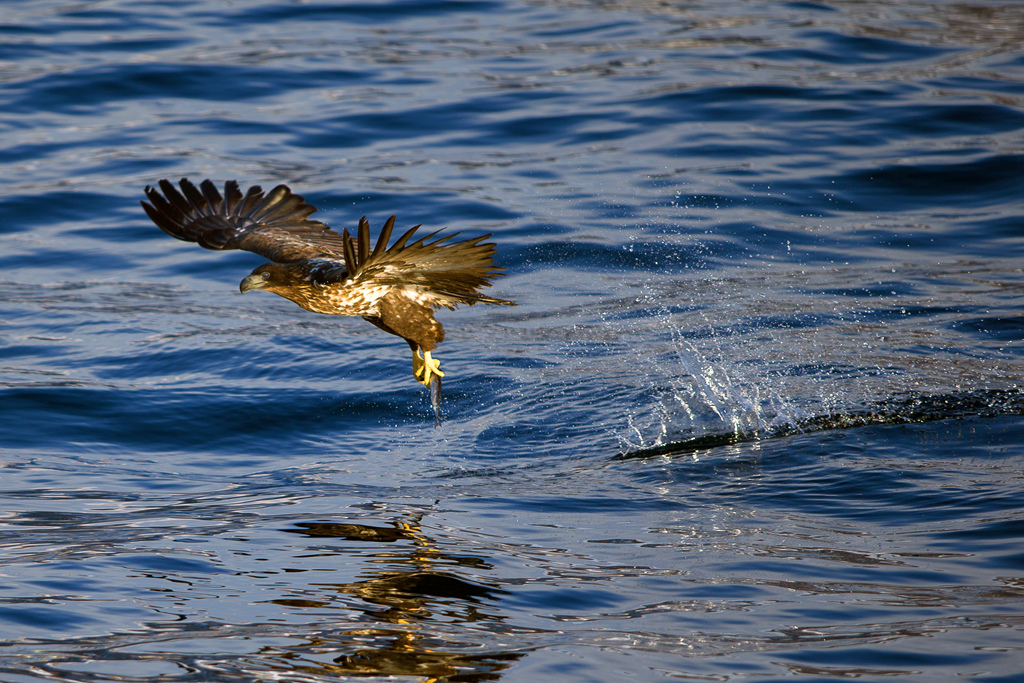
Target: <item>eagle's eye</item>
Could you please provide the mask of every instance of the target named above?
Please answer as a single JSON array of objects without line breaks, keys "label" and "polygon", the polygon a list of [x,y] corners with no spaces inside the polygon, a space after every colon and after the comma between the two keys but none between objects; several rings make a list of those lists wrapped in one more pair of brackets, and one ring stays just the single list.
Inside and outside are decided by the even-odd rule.
[{"label": "eagle's eye", "polygon": [[270,273],[266,271],[265,271],[261,273],[261,278],[265,281],[270,279]]}]

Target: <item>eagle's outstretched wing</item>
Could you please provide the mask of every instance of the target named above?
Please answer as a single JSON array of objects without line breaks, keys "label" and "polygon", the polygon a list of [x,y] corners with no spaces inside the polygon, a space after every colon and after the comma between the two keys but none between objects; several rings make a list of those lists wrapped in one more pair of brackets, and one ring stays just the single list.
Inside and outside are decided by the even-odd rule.
[{"label": "eagle's outstretched wing", "polygon": [[273,261],[282,263],[315,258],[343,259],[346,239],[323,224],[308,217],[317,210],[284,185],[278,185],[266,194],[257,186],[253,186],[243,195],[236,181],[226,181],[223,198],[211,180],[204,180],[198,188],[186,179],[181,179],[181,193],[167,180],[159,180],[159,189],[147,186],[145,192],[152,205],[141,202],[147,214],[161,229],[178,239],[195,242],[206,248],[215,250],[240,249],[257,253]]},{"label": "eagle's outstretched wing", "polygon": [[[493,265],[494,243],[482,243],[489,235],[448,244],[458,233],[430,241],[438,232],[431,233],[412,243],[408,243],[420,225],[414,226],[397,239],[391,246],[387,246],[394,226],[395,216],[391,216],[384,225],[372,251],[370,249],[370,233],[369,224],[365,217],[360,220],[356,240],[344,242],[347,276],[354,285],[377,286],[404,286],[417,288],[427,304],[436,308],[442,306],[452,308],[459,303],[473,304],[514,305],[510,302],[481,294],[478,290],[491,284],[490,279],[501,276],[503,269]],[[347,228],[342,237],[349,238]]]}]

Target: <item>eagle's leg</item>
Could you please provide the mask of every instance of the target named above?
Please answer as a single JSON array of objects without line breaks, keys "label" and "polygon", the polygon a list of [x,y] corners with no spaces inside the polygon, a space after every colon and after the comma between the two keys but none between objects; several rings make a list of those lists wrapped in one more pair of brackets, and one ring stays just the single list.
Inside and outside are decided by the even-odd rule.
[{"label": "eagle's leg", "polygon": [[428,351],[421,353],[420,349],[418,348],[413,350],[412,364],[414,377],[422,384],[426,387],[430,387],[431,376],[443,377],[444,373],[439,368],[439,361],[431,357],[431,353]]}]

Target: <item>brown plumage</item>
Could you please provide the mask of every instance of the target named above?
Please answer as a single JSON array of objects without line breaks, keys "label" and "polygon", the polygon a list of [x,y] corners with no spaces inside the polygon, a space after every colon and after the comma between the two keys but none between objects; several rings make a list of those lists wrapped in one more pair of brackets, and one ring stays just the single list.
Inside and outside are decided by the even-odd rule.
[{"label": "brown plumage", "polygon": [[412,348],[414,377],[434,391],[436,410],[442,373],[430,353],[444,338],[444,330],[432,313],[442,306],[453,310],[458,304],[511,305],[515,303],[480,294],[503,269],[493,266],[494,243],[480,243],[490,235],[451,243],[456,234],[436,239],[437,231],[410,243],[419,225],[408,230],[388,247],[396,217],[388,218],[371,251],[369,225],[365,217],[360,220],[355,238],[346,229],[340,235],[324,224],[308,218],[317,210],[282,184],[265,193],[256,185],[243,194],[236,181],[226,181],[223,197],[210,180],[204,180],[198,188],[186,179],[180,181],[181,192],[168,180],[159,180],[159,189],[147,186],[145,192],[150,203],[140,202],[148,215],[162,230],[175,237],[213,250],[240,249],[257,253],[275,262],[258,266],[240,285],[240,290],[263,289],[282,296],[311,311],[326,314],[360,316],[385,331],[404,338]]}]

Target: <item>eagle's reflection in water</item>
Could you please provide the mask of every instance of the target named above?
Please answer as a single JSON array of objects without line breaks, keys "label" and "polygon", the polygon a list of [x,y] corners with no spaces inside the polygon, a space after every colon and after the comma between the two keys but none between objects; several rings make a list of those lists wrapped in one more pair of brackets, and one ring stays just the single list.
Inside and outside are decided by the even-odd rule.
[{"label": "eagle's reflection in water", "polygon": [[[342,600],[344,607],[351,610],[353,603],[360,605],[368,626],[312,636],[304,646],[276,652],[273,658],[293,672],[317,675],[420,677],[423,681],[470,682],[497,680],[505,669],[526,653],[508,652],[466,639],[467,634],[500,634],[502,618],[487,607],[507,591],[434,569],[439,566],[470,567],[477,571],[491,567],[485,560],[463,554],[446,553],[420,530],[420,514],[385,526],[321,522],[301,523],[285,531],[319,539],[331,539],[381,545],[379,552],[370,552],[370,562],[382,564],[380,571],[366,571],[362,580],[349,583],[318,583],[311,587],[326,593],[323,600],[274,600],[275,604],[319,608],[340,607],[338,597],[359,598]],[[475,623],[484,629],[464,628]],[[460,634],[452,638],[453,628]]]}]

